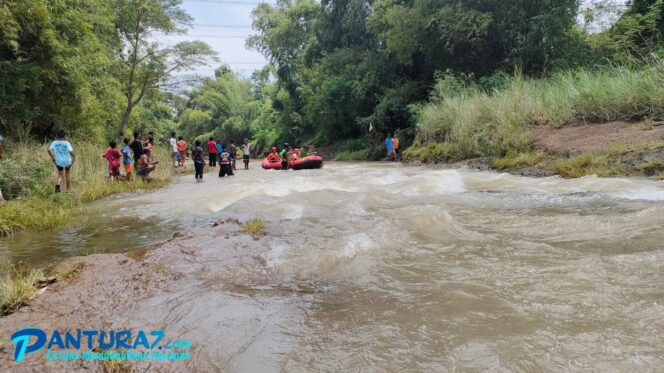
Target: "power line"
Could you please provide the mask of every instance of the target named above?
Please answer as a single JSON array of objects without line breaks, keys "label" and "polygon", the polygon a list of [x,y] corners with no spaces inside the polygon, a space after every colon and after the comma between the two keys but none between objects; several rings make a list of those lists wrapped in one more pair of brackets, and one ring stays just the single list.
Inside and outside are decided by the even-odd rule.
[{"label": "power line", "polygon": [[178,35],[178,37],[199,38],[224,39],[244,39],[248,37],[250,35]]},{"label": "power line", "polygon": [[193,24],[193,26],[202,27],[221,28],[242,29],[251,29],[252,27],[253,26],[245,25],[238,25],[218,24]]},{"label": "power line", "polygon": [[212,3],[222,4],[241,5],[257,5],[265,3],[270,3],[266,1],[258,2],[239,1],[229,0],[187,0],[185,1],[191,2]]}]

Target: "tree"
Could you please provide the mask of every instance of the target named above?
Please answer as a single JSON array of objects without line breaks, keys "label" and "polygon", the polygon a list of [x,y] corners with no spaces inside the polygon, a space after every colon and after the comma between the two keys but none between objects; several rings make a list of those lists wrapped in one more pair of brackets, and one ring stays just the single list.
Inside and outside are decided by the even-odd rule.
[{"label": "tree", "polygon": [[183,0],[115,0],[115,6],[118,11],[116,26],[122,38],[123,46],[117,51],[120,62],[118,75],[126,101],[125,109],[120,121],[118,135],[123,134],[133,110],[140,102],[148,90],[164,88],[182,83],[168,81],[175,73],[188,70],[197,65],[203,65],[214,59],[215,53],[207,43],[199,41],[181,42],[173,46],[163,46],[154,39],[159,34],[165,35],[183,33],[191,22],[191,18],[179,6]]}]

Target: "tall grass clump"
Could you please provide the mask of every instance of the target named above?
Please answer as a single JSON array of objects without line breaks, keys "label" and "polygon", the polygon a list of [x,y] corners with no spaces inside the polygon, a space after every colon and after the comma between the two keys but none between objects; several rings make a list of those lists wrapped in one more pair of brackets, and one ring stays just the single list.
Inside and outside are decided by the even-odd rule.
[{"label": "tall grass clump", "polygon": [[27,303],[27,301],[36,295],[39,290],[33,285],[38,281],[46,279],[44,271],[40,269],[34,269],[25,273],[18,272],[15,268],[12,272],[8,278],[0,281],[0,315],[6,315],[15,311]]},{"label": "tall grass clump", "polygon": [[108,179],[108,162],[101,157],[107,146],[92,143],[72,141],[76,158],[72,171],[72,193],[54,194],[56,170],[47,153],[48,144],[24,143],[8,143],[5,152],[6,159],[0,162],[0,188],[8,202],[0,205],[0,236],[11,235],[22,230],[47,230],[67,225],[75,215],[75,208],[82,203],[87,203],[114,194],[146,189],[160,188],[170,182],[173,173],[172,160],[166,147],[158,146],[154,156],[160,162],[148,181],[135,177],[132,182],[112,181]]},{"label": "tall grass clump", "polygon": [[243,229],[248,233],[255,236],[264,234],[266,229],[266,224],[264,220],[259,218],[254,218],[242,224]]},{"label": "tall grass clump", "polygon": [[448,143],[457,146],[463,158],[478,157],[501,157],[510,152],[529,152],[532,148],[531,126],[544,126],[559,127],[579,121],[600,122],[664,117],[664,62],[657,63],[639,70],[620,67],[562,72],[545,79],[529,79],[518,74],[505,80],[501,88],[488,91],[477,84],[448,75],[443,76],[438,82],[430,98],[430,102],[419,109],[422,139],[424,143]]}]

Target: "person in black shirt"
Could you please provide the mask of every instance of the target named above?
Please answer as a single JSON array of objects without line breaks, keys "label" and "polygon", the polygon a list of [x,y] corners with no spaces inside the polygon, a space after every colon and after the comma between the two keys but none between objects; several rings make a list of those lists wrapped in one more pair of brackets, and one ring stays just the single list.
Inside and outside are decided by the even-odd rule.
[{"label": "person in black shirt", "polygon": [[192,153],[192,157],[194,162],[195,170],[195,177],[198,181],[198,179],[203,179],[203,173],[205,162],[203,156],[203,149],[201,148],[201,144],[200,140],[195,140],[195,147]]},{"label": "person in black shirt", "polygon": [[142,140],[142,135],[140,131],[135,131],[134,134],[134,140],[131,144],[130,146],[132,150],[134,158],[134,168],[137,168],[138,161],[144,153],[144,146],[141,140]]}]

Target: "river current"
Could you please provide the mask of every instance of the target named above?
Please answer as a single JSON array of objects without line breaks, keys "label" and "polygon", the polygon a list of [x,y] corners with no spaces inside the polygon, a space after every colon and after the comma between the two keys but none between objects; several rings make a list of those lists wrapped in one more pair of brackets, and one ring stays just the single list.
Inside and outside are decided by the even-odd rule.
[{"label": "river current", "polygon": [[[204,371],[220,366],[226,371],[403,371],[490,370],[494,371],[587,370],[656,370],[664,361],[664,183],[643,179],[585,177],[569,181],[556,177],[538,179],[469,170],[437,170],[388,164],[330,162],[322,170],[294,171],[239,170],[233,178],[218,179],[210,172],[200,184],[191,176],[180,177],[167,189],[102,200],[87,207],[74,227],[52,233],[20,235],[0,241],[0,260],[36,264],[91,252],[126,252],[168,240],[176,230],[205,227],[220,219],[265,219],[269,234],[259,242],[266,247],[261,268],[241,265],[223,275],[202,282],[158,305],[164,319],[182,335],[196,335],[207,344],[194,350],[189,368]],[[217,245],[220,237],[198,237],[202,245]],[[243,250],[234,247],[240,264]]]}]

